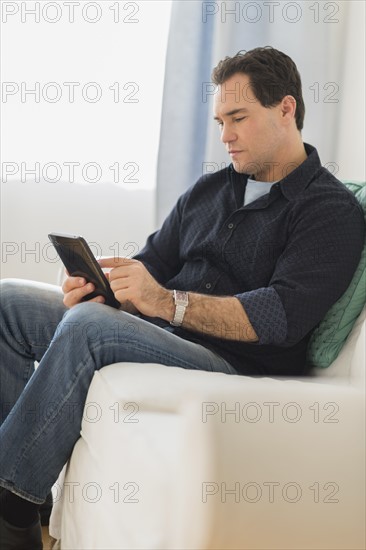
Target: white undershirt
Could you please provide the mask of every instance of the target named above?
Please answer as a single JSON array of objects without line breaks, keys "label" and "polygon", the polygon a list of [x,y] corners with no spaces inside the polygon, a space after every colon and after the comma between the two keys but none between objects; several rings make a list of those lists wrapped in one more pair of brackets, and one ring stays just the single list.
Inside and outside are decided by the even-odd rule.
[{"label": "white undershirt", "polygon": [[248,178],[246,188],[244,200],[244,206],[252,202],[261,196],[269,193],[271,187],[279,180],[272,182],[266,182],[258,181]]}]

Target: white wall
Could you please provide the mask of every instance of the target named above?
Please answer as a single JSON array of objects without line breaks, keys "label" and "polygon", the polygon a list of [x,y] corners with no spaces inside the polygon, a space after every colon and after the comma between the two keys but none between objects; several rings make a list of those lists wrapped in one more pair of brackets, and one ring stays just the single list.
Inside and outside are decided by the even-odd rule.
[{"label": "white wall", "polygon": [[62,183],[49,184],[48,182],[28,183],[14,182],[1,185],[1,255],[0,272],[1,278],[14,277],[56,283],[61,264],[47,236],[51,232],[58,232],[82,235],[91,245],[92,250],[96,255],[115,256],[132,256],[142,248],[148,235],[154,228],[154,190],[127,191],[114,184],[104,184],[86,185]]},{"label": "white wall", "polygon": [[166,0],[150,0],[126,2],[110,0],[67,2],[59,0],[55,2],[1,2],[2,36],[2,93],[1,196],[1,249],[0,276],[26,278],[54,282],[57,270],[48,247],[47,233],[54,231],[82,234],[87,240],[97,242],[104,255],[113,253],[119,240],[120,255],[132,254],[132,247],[123,248],[131,241],[140,248],[153,228],[155,201],[153,191],[155,186],[165,62],[171,3]]},{"label": "white wall", "polygon": [[365,36],[366,6],[364,1],[352,1],[350,6],[348,24],[347,39],[344,43],[345,55],[346,60],[342,80],[343,92],[340,105],[339,135],[337,151],[337,157],[340,168],[339,178],[366,181],[365,155],[366,147],[365,111],[366,97],[366,45]]}]

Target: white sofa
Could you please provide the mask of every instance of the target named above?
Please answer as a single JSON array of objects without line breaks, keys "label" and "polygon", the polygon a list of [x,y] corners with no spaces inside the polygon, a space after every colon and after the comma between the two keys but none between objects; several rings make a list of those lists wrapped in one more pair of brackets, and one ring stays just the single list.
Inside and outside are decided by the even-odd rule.
[{"label": "white sofa", "polygon": [[81,434],[68,463],[54,488],[55,503],[50,521],[50,533],[62,549],[160,549],[248,549],[356,550],[365,548],[365,307],[337,360],[327,369],[315,371],[313,378],[289,379],[236,376],[187,370],[153,364],[120,364],[107,366],[95,374],[88,394]]}]

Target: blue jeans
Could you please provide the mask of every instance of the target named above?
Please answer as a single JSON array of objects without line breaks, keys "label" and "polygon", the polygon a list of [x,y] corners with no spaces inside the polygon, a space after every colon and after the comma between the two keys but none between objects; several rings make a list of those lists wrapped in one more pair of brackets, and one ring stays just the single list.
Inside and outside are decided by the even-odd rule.
[{"label": "blue jeans", "polygon": [[[88,389],[95,371],[109,364],[120,362],[157,363],[184,368],[238,374],[236,370],[225,360],[201,345],[187,341],[171,333],[169,324],[163,329],[143,319],[101,304],[93,303],[82,303],[68,310],[63,306],[61,290],[55,286],[12,279],[0,281],[0,392],[1,417],[0,438],[0,486],[5,488],[30,501],[39,504],[43,502],[71,454],[74,446],[80,435],[81,422]],[[34,361],[40,362],[35,370]]]}]

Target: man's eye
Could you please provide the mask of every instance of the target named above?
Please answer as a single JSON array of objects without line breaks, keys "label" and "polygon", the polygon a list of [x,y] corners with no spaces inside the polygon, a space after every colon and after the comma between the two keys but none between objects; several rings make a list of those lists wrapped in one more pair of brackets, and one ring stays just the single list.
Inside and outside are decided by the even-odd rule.
[{"label": "man's eye", "polygon": [[239,122],[245,119],[246,118],[248,117],[241,117],[239,118],[234,119],[235,122]]},{"label": "man's eye", "polygon": [[223,126],[223,122],[221,121],[217,121],[217,125],[220,127]]}]

